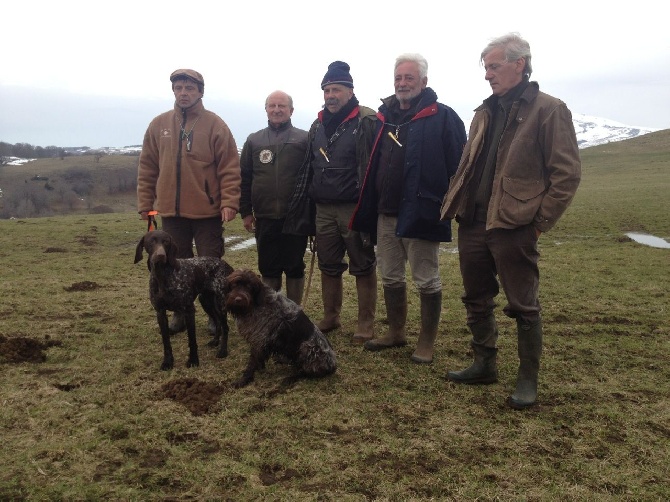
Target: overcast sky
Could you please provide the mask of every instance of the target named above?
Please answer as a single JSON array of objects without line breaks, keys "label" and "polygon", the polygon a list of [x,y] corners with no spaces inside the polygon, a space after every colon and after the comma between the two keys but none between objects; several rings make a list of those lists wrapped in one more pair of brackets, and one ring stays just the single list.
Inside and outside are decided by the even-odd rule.
[{"label": "overcast sky", "polygon": [[227,121],[240,147],[248,135],[268,124],[263,108],[265,97],[277,88],[294,96],[294,125],[307,129],[324,102],[320,84],[329,63],[339,59],[350,64],[358,101],[376,110],[380,98],[393,94],[393,67],[396,56],[404,52],[420,52],[429,62],[428,85],[436,91],[439,100],[455,109],[468,127],[474,108],[491,93],[478,58],[490,38],[515,30],[530,42],[533,59],[533,78],[544,91],[562,99],[574,113],[597,116],[629,125],[661,129],[670,128],[670,32],[659,2],[643,0],[624,3],[590,0],[525,3],[481,0],[469,2],[368,1],[348,2],[237,0],[231,2],[128,0],[74,1],[21,0],[2,4],[2,69],[0,73],[0,141],[45,146],[123,146],[140,144],[150,119],[174,105],[168,75],[179,67],[199,70],[205,78],[204,105]]}]

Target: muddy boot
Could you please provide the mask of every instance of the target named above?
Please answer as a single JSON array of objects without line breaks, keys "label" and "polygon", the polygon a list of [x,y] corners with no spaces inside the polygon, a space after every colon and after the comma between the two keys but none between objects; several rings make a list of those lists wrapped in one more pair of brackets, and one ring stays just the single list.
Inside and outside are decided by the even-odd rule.
[{"label": "muddy boot", "polygon": [[281,291],[282,281],[281,275],[280,277],[270,277],[262,276],[262,282],[271,288],[275,291]]},{"label": "muddy boot", "polygon": [[171,319],[168,327],[169,331],[172,335],[185,331],[186,327],[184,315],[181,313],[174,313]]},{"label": "muddy boot", "polygon": [[382,337],[366,341],[364,345],[365,349],[371,351],[378,351],[394,347],[399,347],[407,345],[405,328],[407,315],[407,301],[406,286],[404,285],[398,288],[392,288],[384,287],[384,294],[388,323],[388,333]]},{"label": "muddy boot", "polygon": [[304,277],[300,278],[292,278],[286,277],[286,296],[291,300],[297,304],[301,305],[303,295],[304,287]]},{"label": "muddy boot", "polygon": [[525,409],[535,404],[537,397],[537,389],[540,358],[542,350],[542,324],[540,319],[530,323],[517,319],[519,367],[515,392],[508,398],[508,403],[511,408],[518,409]]},{"label": "muddy boot", "polygon": [[358,304],[358,322],[356,331],[352,339],[355,344],[362,344],[374,337],[374,321],[376,309],[377,295],[377,276],[374,269],[372,273],[366,276],[357,276],[356,281]]},{"label": "muddy boot", "polygon": [[472,324],[469,327],[473,336],[471,344],[474,354],[474,361],[472,365],[464,370],[448,372],[447,378],[452,381],[457,383],[472,384],[488,384],[497,382],[498,374],[496,361],[497,353],[496,343],[498,335],[498,330],[493,314]]},{"label": "muddy boot", "polygon": [[421,309],[421,330],[415,352],[411,355],[411,360],[417,363],[422,363],[427,364],[433,361],[434,344],[437,334],[441,311],[442,301],[442,291],[428,294],[424,293],[420,293]]},{"label": "muddy boot", "polygon": [[321,273],[322,285],[322,298],[324,309],[324,318],[316,326],[324,333],[335,330],[341,326],[340,315],[343,299],[343,280],[341,275],[334,277]]}]

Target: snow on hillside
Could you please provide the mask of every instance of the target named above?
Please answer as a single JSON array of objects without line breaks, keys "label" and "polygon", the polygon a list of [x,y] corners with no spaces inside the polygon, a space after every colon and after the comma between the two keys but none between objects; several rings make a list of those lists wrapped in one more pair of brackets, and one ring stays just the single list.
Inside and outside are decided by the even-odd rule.
[{"label": "snow on hillside", "polygon": [[[631,126],[607,119],[574,113],[573,120],[579,148],[585,148],[607,143],[629,139],[659,130],[645,127]],[[134,146],[116,147],[84,148],[65,148],[70,155],[78,155],[89,154],[94,151],[109,154],[139,154],[141,150],[141,145],[132,145]],[[35,159],[22,159],[9,157],[6,165],[20,165]]]},{"label": "snow on hillside", "polygon": [[656,129],[626,125],[621,123],[606,119],[580,114],[573,114],[573,121],[579,146],[581,148],[585,148],[611,142],[621,141],[656,131]]}]

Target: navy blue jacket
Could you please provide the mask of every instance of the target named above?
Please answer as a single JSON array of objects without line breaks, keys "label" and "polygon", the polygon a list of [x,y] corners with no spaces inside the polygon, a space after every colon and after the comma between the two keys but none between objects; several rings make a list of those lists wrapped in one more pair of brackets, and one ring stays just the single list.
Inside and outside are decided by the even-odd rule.
[{"label": "navy blue jacket", "polygon": [[[467,139],[463,122],[454,110],[443,104],[437,102],[437,94],[430,88],[425,88],[417,108],[419,112],[412,118],[403,148],[406,148],[403,175],[403,191],[399,209],[396,236],[443,242],[451,241],[451,220],[440,221],[440,207],[449,186],[449,181],[456,171]],[[397,97],[391,96],[383,100],[377,116],[378,120],[373,150],[366,172],[359,200],[349,225],[351,229],[370,234],[372,241],[376,244],[377,206],[377,197],[375,185],[376,170],[378,165],[380,139],[390,106],[397,106]]]}]

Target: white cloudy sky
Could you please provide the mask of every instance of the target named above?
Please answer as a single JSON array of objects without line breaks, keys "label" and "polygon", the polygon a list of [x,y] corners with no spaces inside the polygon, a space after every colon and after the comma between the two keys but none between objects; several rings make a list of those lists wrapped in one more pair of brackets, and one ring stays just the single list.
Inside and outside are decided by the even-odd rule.
[{"label": "white cloudy sky", "polygon": [[330,61],[341,60],[349,62],[359,102],[376,109],[380,98],[392,94],[394,57],[403,52],[420,52],[429,60],[429,84],[437,93],[440,101],[453,107],[468,126],[474,109],[490,92],[478,59],[482,49],[492,37],[516,30],[530,42],[533,56],[533,79],[539,81],[541,89],[564,100],[573,112],[610,119],[624,124],[662,129],[670,127],[670,32],[658,1],[640,0],[625,3],[593,0],[523,3],[482,0],[467,2],[368,1],[348,2],[237,0],[226,2],[151,0],[78,1],[25,0],[6,3],[2,9],[2,70],[0,74],[0,141],[45,146],[122,146],[139,144],[150,119],[173,106],[169,75],[176,68],[189,67],[201,71],[206,81],[204,104],[227,122],[240,146],[248,134],[265,126],[264,99],[272,90],[283,89],[293,96],[295,105],[294,124],[307,129],[324,100],[319,85]]}]

